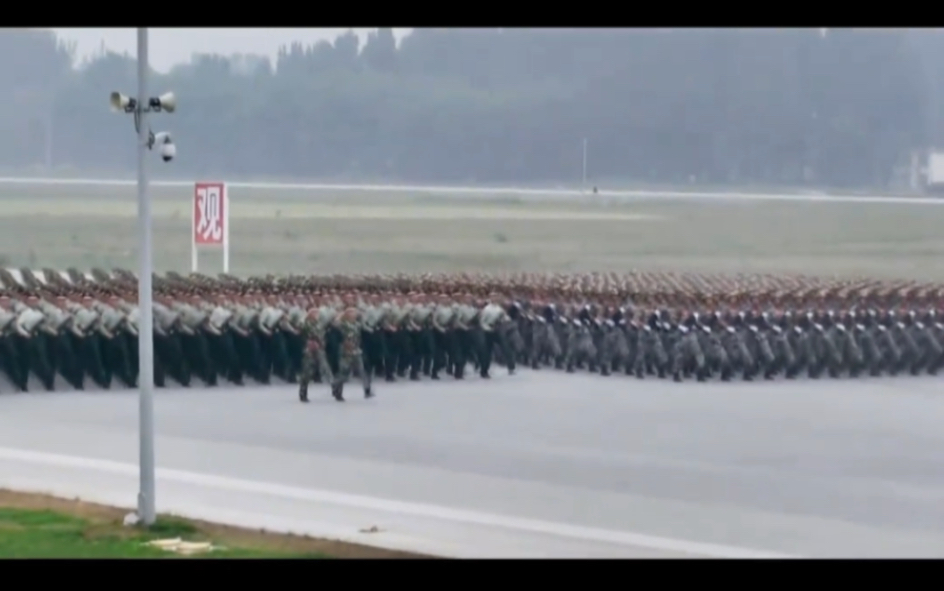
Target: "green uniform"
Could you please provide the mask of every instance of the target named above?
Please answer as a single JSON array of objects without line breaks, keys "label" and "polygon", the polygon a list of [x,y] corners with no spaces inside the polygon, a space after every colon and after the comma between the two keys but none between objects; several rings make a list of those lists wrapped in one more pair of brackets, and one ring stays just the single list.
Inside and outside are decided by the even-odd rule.
[{"label": "green uniform", "polygon": [[0,308],[0,346],[0,358],[3,364],[3,368],[9,379],[22,391],[27,391],[28,367],[21,363],[19,350],[16,345],[16,339],[10,335],[16,332],[15,325],[17,318],[17,313]]},{"label": "green uniform", "polygon": [[333,383],[333,373],[327,360],[325,336],[328,328],[338,312],[331,306],[322,306],[318,311],[315,319],[307,319],[300,333],[305,347],[298,379],[300,400],[307,401],[307,385],[314,379],[316,371],[320,370],[321,378]]},{"label": "green uniform", "polygon": [[426,304],[418,304],[413,307],[410,317],[411,324],[414,328],[414,334],[413,332],[415,352],[422,373],[430,376],[433,365],[434,346],[430,323],[430,319],[433,312],[433,307]]},{"label": "green uniform", "polygon": [[365,368],[371,375],[383,367],[385,354],[384,340],[381,330],[381,322],[384,312],[381,307],[367,303],[361,307],[363,339],[362,345]]},{"label": "green uniform", "polygon": [[440,304],[435,307],[431,316],[432,335],[434,348],[432,374],[435,379],[440,369],[454,365],[455,359],[455,349],[453,323],[455,316],[455,308],[451,305],[444,305]]},{"label": "green uniform", "polygon": [[342,336],[342,340],[338,363],[338,371],[331,383],[337,391],[336,397],[340,395],[344,384],[350,379],[352,372],[360,376],[365,393],[370,395],[371,379],[369,372],[365,371],[361,346],[361,320],[339,318],[334,321],[334,326],[338,328]]}]

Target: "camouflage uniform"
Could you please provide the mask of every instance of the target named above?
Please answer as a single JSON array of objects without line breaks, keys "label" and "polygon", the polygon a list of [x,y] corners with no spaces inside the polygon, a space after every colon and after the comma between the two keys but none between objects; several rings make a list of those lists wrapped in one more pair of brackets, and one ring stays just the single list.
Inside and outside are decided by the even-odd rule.
[{"label": "camouflage uniform", "polygon": [[299,397],[302,402],[308,402],[307,392],[309,383],[314,380],[316,375],[333,383],[333,373],[327,358],[327,330],[334,317],[335,311],[329,307],[325,306],[318,310],[316,317],[307,319],[300,332],[305,348],[298,378],[299,392]]},{"label": "camouflage uniform", "polygon": [[359,376],[362,382],[365,398],[371,398],[373,395],[371,387],[371,374],[365,370],[361,345],[361,325],[356,315],[356,309],[350,308],[335,320],[335,326],[341,334],[341,342],[338,361],[338,370],[335,374],[332,381],[332,392],[336,399],[343,400],[343,386],[350,379],[352,372]]}]

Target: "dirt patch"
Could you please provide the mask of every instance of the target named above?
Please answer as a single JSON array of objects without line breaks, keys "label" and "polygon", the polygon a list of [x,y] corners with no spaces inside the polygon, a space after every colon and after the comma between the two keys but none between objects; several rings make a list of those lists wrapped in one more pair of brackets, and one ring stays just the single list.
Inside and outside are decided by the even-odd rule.
[{"label": "dirt patch", "polygon": [[[222,546],[246,547],[277,552],[296,553],[319,553],[335,558],[429,558],[433,557],[331,540],[253,530],[188,519],[187,523],[192,525],[205,537]],[[27,493],[0,489],[0,508],[35,510],[49,510],[77,517],[92,523],[90,530],[93,535],[96,530],[113,535],[124,530],[131,537],[134,529],[121,526],[123,520],[130,510],[87,502],[77,499],[66,499],[43,494]]]}]

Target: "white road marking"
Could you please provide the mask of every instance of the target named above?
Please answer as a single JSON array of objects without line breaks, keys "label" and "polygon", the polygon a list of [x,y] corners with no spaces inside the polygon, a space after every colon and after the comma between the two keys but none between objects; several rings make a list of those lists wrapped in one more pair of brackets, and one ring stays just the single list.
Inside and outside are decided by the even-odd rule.
[{"label": "white road marking", "polygon": [[[726,200],[869,203],[924,205],[944,205],[944,198],[926,197],[807,194],[796,194],[678,191],[634,190],[601,190],[594,195],[583,190],[569,189],[535,189],[512,187],[482,187],[357,184],[238,182],[226,182],[229,189],[262,189],[266,190],[319,191],[396,192],[490,196],[495,197],[506,195],[581,198],[598,198],[602,197],[625,198],[703,199]],[[73,179],[0,177],[0,185],[69,186],[136,186],[135,180],[103,179]],[[149,185],[157,187],[193,187],[195,181],[151,181]]]},{"label": "white road marking", "polygon": [[[460,203],[453,199],[453,204],[425,206],[419,205],[400,205],[396,206],[374,205],[355,206],[340,204],[307,203],[303,201],[282,205],[238,202],[234,204],[231,214],[236,219],[269,219],[414,220],[574,221],[592,221],[627,222],[664,221],[666,217],[652,214],[600,210],[580,211],[564,206],[555,209],[531,207],[510,208],[497,206],[483,207],[481,201]],[[0,217],[38,216],[43,217],[137,217],[137,212],[135,203],[101,199],[47,200],[16,199],[3,201]],[[159,202],[151,209],[154,216],[175,216],[184,219],[179,213],[186,204]]]},{"label": "white road marking", "polygon": [[[320,490],[309,489],[163,468],[157,468],[157,481],[174,482],[234,492],[258,494],[354,509],[364,509],[399,515],[436,519],[448,522],[514,530],[586,541],[657,550],[714,558],[791,558],[795,556],[730,546],[695,542],[620,531],[615,531],[456,509],[433,505],[412,503]],[[24,463],[66,468],[72,468],[130,476],[138,475],[138,466],[126,463],[0,447],[0,459]]]}]

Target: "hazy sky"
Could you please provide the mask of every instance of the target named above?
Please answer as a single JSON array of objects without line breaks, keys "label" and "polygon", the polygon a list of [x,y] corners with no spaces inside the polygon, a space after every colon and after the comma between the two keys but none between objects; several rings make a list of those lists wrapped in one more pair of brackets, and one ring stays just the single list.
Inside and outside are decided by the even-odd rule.
[{"label": "hazy sky", "polygon": [[[321,40],[331,40],[345,32],[347,28],[259,28],[249,29],[227,28],[191,28],[169,29],[151,28],[149,36],[150,65],[158,71],[166,71],[175,64],[189,61],[193,53],[217,53],[227,55],[235,53],[251,53],[267,55],[274,58],[280,46],[296,41],[311,44]],[[55,32],[62,38],[76,41],[79,59],[98,52],[103,43],[108,50],[136,54],[136,30],[132,28],[53,28]],[[363,41],[371,28],[353,28]],[[411,29],[395,29],[398,39]]]}]

